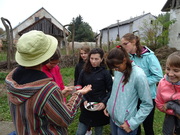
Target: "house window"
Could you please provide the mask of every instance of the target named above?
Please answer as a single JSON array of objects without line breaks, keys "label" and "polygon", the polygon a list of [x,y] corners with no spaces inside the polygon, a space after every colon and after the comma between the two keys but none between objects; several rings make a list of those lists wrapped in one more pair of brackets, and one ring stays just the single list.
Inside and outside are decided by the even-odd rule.
[{"label": "house window", "polygon": [[178,33],[178,38],[180,38],[180,33]]},{"label": "house window", "polygon": [[152,23],[155,21],[151,20],[150,24],[154,24]]},{"label": "house window", "polygon": [[39,17],[35,17],[35,22],[39,20]]}]

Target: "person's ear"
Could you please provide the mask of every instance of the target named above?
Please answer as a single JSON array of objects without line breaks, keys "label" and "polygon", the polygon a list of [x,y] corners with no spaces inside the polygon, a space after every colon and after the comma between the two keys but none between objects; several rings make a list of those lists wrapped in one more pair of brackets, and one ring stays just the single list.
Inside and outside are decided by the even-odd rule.
[{"label": "person's ear", "polygon": [[125,64],[127,63],[127,59],[125,57],[123,60],[124,65]]}]

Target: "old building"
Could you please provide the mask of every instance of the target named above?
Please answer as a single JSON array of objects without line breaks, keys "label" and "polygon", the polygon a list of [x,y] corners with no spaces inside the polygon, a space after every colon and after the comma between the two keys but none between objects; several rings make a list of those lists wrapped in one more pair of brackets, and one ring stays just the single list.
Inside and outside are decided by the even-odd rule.
[{"label": "old building", "polygon": [[[155,21],[156,19],[157,18],[150,13],[146,13],[148,14],[145,14],[132,18],[129,19],[121,22],[118,22],[114,24],[112,24],[100,30],[100,34],[99,37],[101,37],[102,44],[107,44],[108,42],[109,40],[109,42],[116,41],[117,37],[118,38],[120,39],[124,34],[129,33],[136,33],[139,37],[143,36],[141,27],[144,27],[144,23],[148,24],[152,24],[154,19]],[[157,32],[160,34],[161,32],[162,31]]]},{"label": "old building", "polygon": [[180,50],[180,0],[167,0],[167,1],[163,7],[161,11],[164,12],[170,12],[170,21],[174,21],[175,23],[172,24],[169,28],[169,42],[168,46],[172,48],[176,48],[176,49]]},{"label": "old building", "polygon": [[[31,30],[38,30],[42,31],[47,34],[51,35],[57,38],[59,46],[62,46],[63,42],[64,35],[63,32],[63,25],[55,18],[45,9],[43,7],[41,8],[25,20],[14,28],[13,29],[13,37],[15,41],[23,34]],[[70,35],[69,34],[69,32],[66,28],[65,30],[66,36]]]}]

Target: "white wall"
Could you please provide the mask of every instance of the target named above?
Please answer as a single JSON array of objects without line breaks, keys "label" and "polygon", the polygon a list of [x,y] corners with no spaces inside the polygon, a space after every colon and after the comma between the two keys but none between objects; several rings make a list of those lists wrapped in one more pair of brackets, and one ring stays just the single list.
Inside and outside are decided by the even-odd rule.
[{"label": "white wall", "polygon": [[169,42],[168,46],[172,48],[177,48],[175,49],[180,50],[180,9],[175,9],[177,10],[171,9],[170,14],[170,20],[174,20],[175,18],[176,22],[170,26],[169,31]]}]

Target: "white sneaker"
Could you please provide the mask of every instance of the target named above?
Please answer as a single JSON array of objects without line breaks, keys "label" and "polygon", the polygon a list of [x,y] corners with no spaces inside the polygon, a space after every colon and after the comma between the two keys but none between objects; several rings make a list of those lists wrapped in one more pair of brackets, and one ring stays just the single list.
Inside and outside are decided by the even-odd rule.
[{"label": "white sneaker", "polygon": [[85,135],[92,135],[92,130],[88,131],[87,131]]}]

